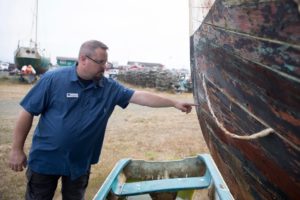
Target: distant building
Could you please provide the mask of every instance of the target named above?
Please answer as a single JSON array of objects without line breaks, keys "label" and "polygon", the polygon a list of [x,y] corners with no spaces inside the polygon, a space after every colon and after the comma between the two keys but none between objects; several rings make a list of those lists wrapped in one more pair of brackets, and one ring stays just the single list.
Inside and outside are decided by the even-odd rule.
[{"label": "distant building", "polygon": [[74,66],[76,64],[77,60],[77,58],[65,57],[56,57],[57,63],[58,66],[63,67],[70,66]]},{"label": "distant building", "polygon": [[129,61],[128,60],[127,65],[131,67],[144,68],[162,68],[165,66],[159,63],[149,63],[145,62],[133,61]]}]

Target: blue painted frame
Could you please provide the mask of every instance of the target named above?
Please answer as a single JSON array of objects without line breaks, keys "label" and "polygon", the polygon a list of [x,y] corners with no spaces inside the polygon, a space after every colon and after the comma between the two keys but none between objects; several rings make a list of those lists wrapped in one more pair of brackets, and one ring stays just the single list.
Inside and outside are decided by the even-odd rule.
[{"label": "blue painted frame", "polygon": [[104,200],[110,191],[111,191],[118,196],[130,196],[143,194],[147,194],[153,192],[167,192],[184,190],[189,189],[199,189],[208,188],[212,186],[216,187],[215,188],[216,194],[221,200],[227,200],[234,199],[231,194],[227,186],[214,162],[212,158],[209,154],[201,154],[196,157],[204,162],[206,166],[206,170],[204,176],[198,177],[176,178],[155,180],[141,181],[142,182],[124,183],[120,184],[118,180],[118,176],[122,171],[132,160],[130,159],[123,159],[119,161],[106,179],[97,193],[94,198],[94,200]]}]

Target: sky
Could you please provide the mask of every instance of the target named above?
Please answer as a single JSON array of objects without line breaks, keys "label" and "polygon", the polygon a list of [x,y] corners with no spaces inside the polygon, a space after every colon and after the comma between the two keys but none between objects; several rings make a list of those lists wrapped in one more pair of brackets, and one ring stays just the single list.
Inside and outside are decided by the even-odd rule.
[{"label": "sky", "polygon": [[[80,45],[85,41],[92,39],[100,40],[106,44],[109,48],[109,61],[121,64],[125,64],[129,61],[135,61],[159,63],[171,68],[189,68],[189,5],[187,0],[40,0],[38,8],[38,43],[42,49],[46,49],[47,54],[50,55],[52,63],[56,64],[56,56],[71,57],[77,57]],[[24,43],[35,37],[34,20],[35,0],[0,0],[0,61],[13,62],[13,56],[19,40]]]}]

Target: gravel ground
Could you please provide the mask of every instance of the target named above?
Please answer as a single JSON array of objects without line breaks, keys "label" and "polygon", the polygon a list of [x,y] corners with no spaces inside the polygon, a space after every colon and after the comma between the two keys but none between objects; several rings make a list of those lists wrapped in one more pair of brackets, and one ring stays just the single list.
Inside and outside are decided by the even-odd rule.
[{"label": "gravel ground", "polygon": [[[108,124],[104,144],[99,163],[93,166],[89,184],[86,195],[86,199],[91,199],[95,194],[117,161],[123,158],[128,158],[150,160],[174,160],[196,155],[200,153],[206,153],[208,150],[202,136],[195,109],[191,113],[187,115],[172,108],[164,108],[156,109],[131,104],[124,110],[120,108],[116,108]],[[20,109],[19,102],[32,86],[32,85],[18,83],[17,78],[5,78],[0,74],[0,104],[0,183],[0,199],[22,199],[25,191],[26,180],[24,172],[16,173],[7,168],[7,157],[10,147],[13,128]],[[193,102],[193,97],[191,93],[179,94],[162,93],[149,89],[145,89],[154,92],[160,95],[182,100]],[[26,142],[26,152],[28,152],[31,142],[31,135],[38,119],[35,119],[33,127],[29,136]],[[59,189],[54,199],[61,199]]]}]

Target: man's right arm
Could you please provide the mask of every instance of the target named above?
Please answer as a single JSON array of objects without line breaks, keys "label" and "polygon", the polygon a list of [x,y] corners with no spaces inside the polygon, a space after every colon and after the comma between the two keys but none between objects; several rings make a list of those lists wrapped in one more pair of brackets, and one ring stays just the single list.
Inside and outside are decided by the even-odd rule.
[{"label": "man's right arm", "polygon": [[27,164],[27,159],[26,155],[24,151],[24,144],[28,134],[31,128],[33,119],[33,115],[28,112],[24,109],[20,112],[13,134],[13,139],[12,148],[10,152],[9,157],[8,163],[10,168],[15,171],[22,171],[25,166],[26,168]]}]

